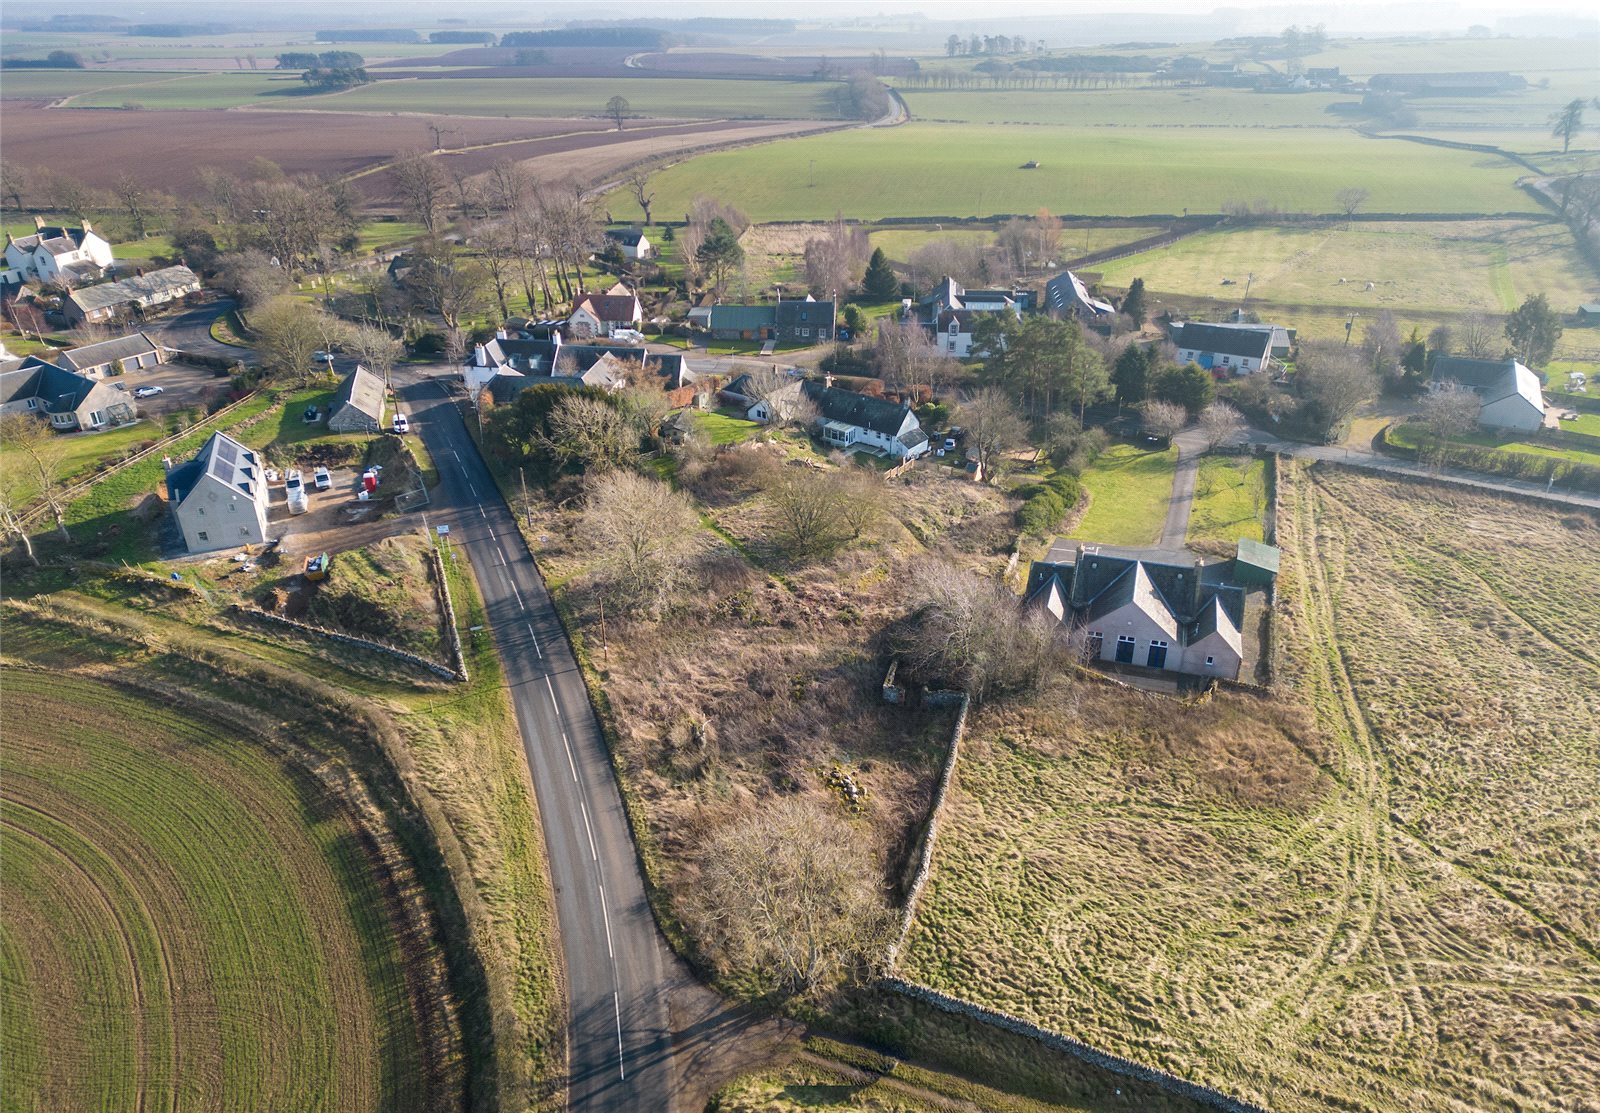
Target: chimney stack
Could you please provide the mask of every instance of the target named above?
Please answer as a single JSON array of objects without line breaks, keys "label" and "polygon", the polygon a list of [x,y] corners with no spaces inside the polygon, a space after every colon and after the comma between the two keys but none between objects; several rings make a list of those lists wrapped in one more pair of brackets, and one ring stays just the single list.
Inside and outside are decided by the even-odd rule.
[{"label": "chimney stack", "polygon": [[501,340],[508,340],[508,335],[507,330],[503,327],[496,329],[496,339]]},{"label": "chimney stack", "polygon": [[484,345],[480,343],[475,345],[474,358],[475,365],[479,367],[488,367],[488,358],[486,349]]},{"label": "chimney stack", "polygon": [[165,455],[162,460],[165,474],[171,475],[170,474],[174,467],[172,459],[169,455]]},{"label": "chimney stack", "polygon": [[34,215],[34,223],[36,231],[42,231],[45,226],[43,217],[39,215]]},{"label": "chimney stack", "polygon": [[83,232],[88,233],[93,231],[92,225],[88,219],[81,219],[81,228]]}]

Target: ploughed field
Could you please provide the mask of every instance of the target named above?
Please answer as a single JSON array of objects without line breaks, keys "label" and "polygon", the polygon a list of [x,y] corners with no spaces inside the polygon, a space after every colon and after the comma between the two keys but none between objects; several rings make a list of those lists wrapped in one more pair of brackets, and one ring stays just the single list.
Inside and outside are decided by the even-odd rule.
[{"label": "ploughed field", "polygon": [[445,1102],[461,1083],[442,1044],[426,1036],[416,994],[431,967],[403,944],[402,899],[367,821],[354,804],[286,757],[223,723],[182,713],[168,701],[62,671],[5,670],[7,723],[0,819],[6,848],[0,895],[5,911],[0,957],[7,1109],[425,1109]]},{"label": "ploughed field", "polygon": [[1030,705],[987,707],[974,717],[926,888],[901,962],[903,975],[1274,1108],[1406,1110],[1590,1110],[1600,1087],[1600,662],[1592,637],[1600,612],[1600,526],[1592,517],[1445,487],[1409,485],[1341,470],[1285,468],[1280,482],[1279,539],[1286,555],[1276,632],[1291,690],[1266,698],[1219,694],[1174,716],[1171,701],[1090,684],[1058,689]]}]

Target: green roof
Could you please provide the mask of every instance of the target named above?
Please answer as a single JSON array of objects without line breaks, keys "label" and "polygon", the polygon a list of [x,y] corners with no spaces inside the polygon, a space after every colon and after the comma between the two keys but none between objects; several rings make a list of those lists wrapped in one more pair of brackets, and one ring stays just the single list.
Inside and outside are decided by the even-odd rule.
[{"label": "green roof", "polygon": [[717,305],[712,308],[709,327],[714,330],[734,329],[743,331],[774,327],[776,319],[776,307],[772,305]]},{"label": "green roof", "polygon": [[1238,543],[1237,558],[1239,562],[1276,574],[1280,566],[1280,550],[1276,547],[1252,540],[1241,538]]}]

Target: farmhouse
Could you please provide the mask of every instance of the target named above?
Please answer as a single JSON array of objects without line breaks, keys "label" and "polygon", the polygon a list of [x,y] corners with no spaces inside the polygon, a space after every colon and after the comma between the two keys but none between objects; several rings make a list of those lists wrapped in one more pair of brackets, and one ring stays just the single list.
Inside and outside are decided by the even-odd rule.
[{"label": "farmhouse", "polygon": [[35,216],[35,231],[32,235],[17,238],[8,233],[0,281],[11,284],[37,281],[72,286],[97,281],[113,261],[112,246],[96,232],[87,220],[74,228],[46,226],[42,218]]},{"label": "farmhouse", "polygon": [[981,315],[971,310],[959,309],[945,309],[940,312],[934,322],[934,339],[940,353],[951,358],[967,358],[973,354],[972,348],[975,329]]},{"label": "farmhouse", "polygon": [[0,414],[27,413],[48,420],[53,429],[60,432],[101,429],[130,423],[136,420],[136,406],[127,393],[112,384],[98,381],[35,357],[31,356],[0,364]]},{"label": "farmhouse", "polygon": [[385,410],[385,385],[382,379],[359,364],[341,383],[329,408],[328,427],[330,431],[342,433],[378,433],[383,431]]},{"label": "farmhouse", "polygon": [[617,244],[624,257],[633,260],[644,260],[653,256],[654,248],[641,230],[635,228],[607,230],[605,234],[607,239]]},{"label": "farmhouse", "polygon": [[712,307],[708,325],[713,339],[771,341],[808,345],[832,339],[834,334],[836,307],[833,301],[818,301],[808,295],[805,299],[793,299],[768,305],[717,305]]},{"label": "farmhouse", "polygon": [[580,294],[566,325],[569,335],[577,339],[611,336],[615,330],[635,328],[641,321],[642,309],[639,300],[631,290],[619,283],[605,294]]},{"label": "farmhouse", "polygon": [[1434,362],[1430,387],[1435,389],[1452,382],[1473,390],[1480,400],[1478,423],[1485,427],[1531,432],[1542,427],[1546,411],[1538,377],[1531,370],[1514,359],[1487,360],[1462,357],[1440,356]]},{"label": "farmhouse", "polygon": [[1025,292],[994,289],[967,290],[948,276],[944,276],[929,294],[918,300],[919,319],[932,333],[935,344],[941,353],[952,358],[965,358],[973,354],[972,343],[976,322],[986,315],[1009,313],[1020,319]]},{"label": "farmhouse", "polygon": [[193,459],[174,468],[170,458],[164,461],[167,466],[166,483],[169,503],[189,552],[200,553],[266,541],[268,493],[263,466],[255,453],[221,432],[212,435]]},{"label": "farmhouse", "polygon": [[[1235,561],[1205,561],[1181,552],[1127,549],[1058,540],[1043,559],[1031,565],[1026,595],[1027,604],[1047,611],[1069,629],[1069,643],[1087,659],[1193,675],[1237,679],[1244,656],[1244,589]],[[1249,582],[1259,582],[1265,563],[1275,563],[1275,549],[1270,559],[1259,551],[1248,566]]]},{"label": "farmhouse", "polygon": [[1081,279],[1071,271],[1066,271],[1047,282],[1045,290],[1045,309],[1054,317],[1074,317],[1090,323],[1104,323],[1113,318],[1116,311],[1110,303],[1091,296]]},{"label": "farmhouse", "polygon": [[1217,374],[1246,374],[1263,370],[1271,360],[1276,326],[1263,325],[1188,323],[1175,323],[1172,327],[1172,342],[1177,347],[1180,362],[1196,364]]},{"label": "farmhouse", "polygon": [[100,322],[167,304],[201,289],[200,279],[187,267],[179,265],[155,271],[119,281],[75,290],[63,300],[62,311],[74,325]]},{"label": "farmhouse", "polygon": [[168,355],[167,350],[143,332],[135,332],[124,336],[64,351],[60,355],[61,362],[70,369],[86,377],[97,379],[116,373],[150,368],[165,362]]}]

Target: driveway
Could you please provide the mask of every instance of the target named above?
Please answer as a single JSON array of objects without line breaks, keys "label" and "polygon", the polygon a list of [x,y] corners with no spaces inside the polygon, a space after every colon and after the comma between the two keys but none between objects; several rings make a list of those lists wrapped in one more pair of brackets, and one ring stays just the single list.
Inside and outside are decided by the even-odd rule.
[{"label": "driveway", "polygon": [[202,405],[219,392],[225,392],[229,385],[228,378],[212,370],[174,360],[148,369],[131,371],[112,381],[123,385],[131,396],[137,388],[145,386],[161,386],[163,393],[151,397],[134,399],[141,417],[159,417],[179,410]]},{"label": "driveway", "polygon": [[1179,432],[1172,440],[1179,452],[1166,519],[1157,546],[1163,550],[1180,550],[1185,547],[1188,523],[1192,510],[1200,459],[1207,447],[1204,434],[1195,427]]},{"label": "driveway", "polygon": [[213,338],[210,332],[212,321],[236,307],[234,298],[220,297],[201,306],[146,323],[144,330],[167,347],[180,351],[233,361],[254,359],[254,349],[237,347],[219,342]]}]

